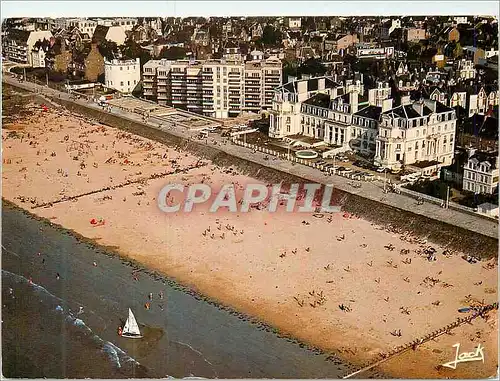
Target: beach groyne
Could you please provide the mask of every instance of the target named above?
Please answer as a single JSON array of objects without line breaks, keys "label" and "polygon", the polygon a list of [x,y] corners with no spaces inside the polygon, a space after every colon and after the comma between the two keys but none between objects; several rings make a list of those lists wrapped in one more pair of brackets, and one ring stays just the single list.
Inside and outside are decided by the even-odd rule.
[{"label": "beach groyne", "polygon": [[[456,226],[451,223],[446,223],[401,209],[354,194],[337,189],[335,189],[332,198],[339,201],[343,211],[348,212],[378,225],[386,226],[395,232],[411,232],[424,238],[431,242],[444,246],[448,249],[473,254],[484,259],[496,257],[498,250],[498,240],[491,237]],[[269,167],[264,166],[246,159],[224,152],[216,146],[178,136],[167,131],[161,131],[142,123],[128,119],[118,115],[92,108],[70,101],[55,98],[54,101],[60,104],[70,111],[75,113],[84,115],[100,123],[171,146],[175,146],[208,160],[221,167],[234,166],[245,175],[267,182],[300,183],[308,183],[310,180]]]}]

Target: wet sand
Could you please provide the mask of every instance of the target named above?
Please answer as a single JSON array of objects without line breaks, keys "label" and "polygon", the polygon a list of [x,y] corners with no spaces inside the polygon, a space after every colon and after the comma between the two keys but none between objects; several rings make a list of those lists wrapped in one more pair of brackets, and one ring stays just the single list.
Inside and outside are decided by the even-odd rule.
[{"label": "wet sand", "polygon": [[[37,209],[32,211],[107,246],[115,247],[121,254],[171,276],[202,293],[254,316],[293,336],[357,363],[373,360],[380,353],[424,335],[454,321],[458,315],[458,308],[480,302],[491,303],[497,300],[497,282],[496,261],[470,264],[460,258],[462,254],[425,242],[425,237],[415,237],[409,232],[401,234],[353,216],[338,214],[317,216],[301,213],[270,213],[255,210],[234,214],[219,212],[215,215],[202,208],[197,208],[194,213],[163,214],[156,206],[156,198],[162,186],[170,182],[189,184],[203,181],[216,188],[231,182],[240,185],[258,181],[226,168],[219,168],[190,154],[107,127],[88,124],[69,115],[39,112],[32,120],[9,127],[17,133],[3,131],[4,160],[11,160],[4,168],[4,197],[27,209],[38,203],[50,202],[131,181],[141,182]],[[419,350],[430,364],[417,372],[436,377],[465,377],[468,373],[435,371],[441,356],[423,346]],[[498,328],[487,325],[477,327],[482,341],[496,342]],[[391,363],[386,364],[387,371],[397,377],[411,377],[415,374]],[[152,180],[142,180],[159,173],[189,168],[198,164],[198,168]],[[497,362],[491,360],[476,377],[489,377]],[[105,220],[105,225],[96,227],[88,222],[93,218]],[[426,251],[435,250],[437,261],[428,261]],[[443,340],[443,357],[454,353]],[[390,334],[400,330],[402,336]],[[496,347],[487,350],[494,354]]]}]

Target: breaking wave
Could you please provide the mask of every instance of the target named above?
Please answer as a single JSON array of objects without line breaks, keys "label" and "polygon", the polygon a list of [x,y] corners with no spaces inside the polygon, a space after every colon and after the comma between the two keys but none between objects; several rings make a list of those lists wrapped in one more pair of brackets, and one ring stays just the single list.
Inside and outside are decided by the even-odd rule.
[{"label": "breaking wave", "polygon": [[39,297],[43,297],[48,304],[52,304],[52,311],[62,316],[64,320],[69,326],[79,330],[79,333],[89,338],[95,344],[96,348],[106,355],[113,365],[123,373],[127,375],[134,376],[133,372],[135,367],[141,364],[121,349],[112,343],[104,340],[92,331],[85,323],[82,319],[75,317],[71,310],[65,310],[63,307],[65,303],[62,299],[54,295],[42,286],[31,282],[22,276],[2,269],[2,278],[6,281],[10,281],[17,284],[22,284],[29,285]]}]

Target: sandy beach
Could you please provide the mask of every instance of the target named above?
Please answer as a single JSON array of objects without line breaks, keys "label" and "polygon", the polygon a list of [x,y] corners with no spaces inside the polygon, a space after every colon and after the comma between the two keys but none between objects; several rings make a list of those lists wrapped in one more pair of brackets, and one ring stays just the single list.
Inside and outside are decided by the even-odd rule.
[{"label": "sandy beach", "polygon": [[[168,183],[192,184],[202,182],[216,188],[232,183],[236,184],[240,197],[243,184],[260,182],[237,172],[236,168],[220,168],[189,153],[73,116],[62,109],[43,111],[38,108],[29,116],[6,126],[2,129],[3,149],[3,197],[19,206],[65,227],[168,275],[206,295],[254,316],[288,334],[357,364],[365,363],[390,350],[438,329],[456,320],[459,308],[492,303],[498,300],[496,259],[471,264],[461,258],[464,253],[451,252],[410,233],[396,233],[389,227],[377,226],[361,218],[340,213],[316,215],[309,213],[275,213],[254,209],[247,213],[209,212],[207,206],[198,207],[191,213],[166,214],[159,210],[156,201],[161,188]],[[486,378],[496,373],[498,332],[496,313],[491,312],[486,319],[480,318],[382,365],[382,370],[395,377]],[[485,361],[459,365],[456,370],[436,367],[454,358],[456,343],[461,343],[463,350],[472,351],[479,343],[485,347]],[[55,201],[122,184],[126,185],[57,203]],[[428,253],[434,250],[436,261],[428,261]],[[92,219],[105,221],[101,226],[90,223]],[[36,204],[52,203],[52,205],[32,209]]]}]

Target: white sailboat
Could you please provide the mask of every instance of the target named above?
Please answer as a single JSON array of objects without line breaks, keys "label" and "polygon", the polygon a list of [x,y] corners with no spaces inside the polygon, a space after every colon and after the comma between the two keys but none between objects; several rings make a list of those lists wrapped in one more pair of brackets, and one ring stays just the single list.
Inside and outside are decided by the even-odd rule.
[{"label": "white sailboat", "polygon": [[139,327],[135,318],[135,317],[130,308],[129,309],[129,315],[121,333],[121,336],[129,338],[134,338],[138,339],[143,337],[139,329]]}]

